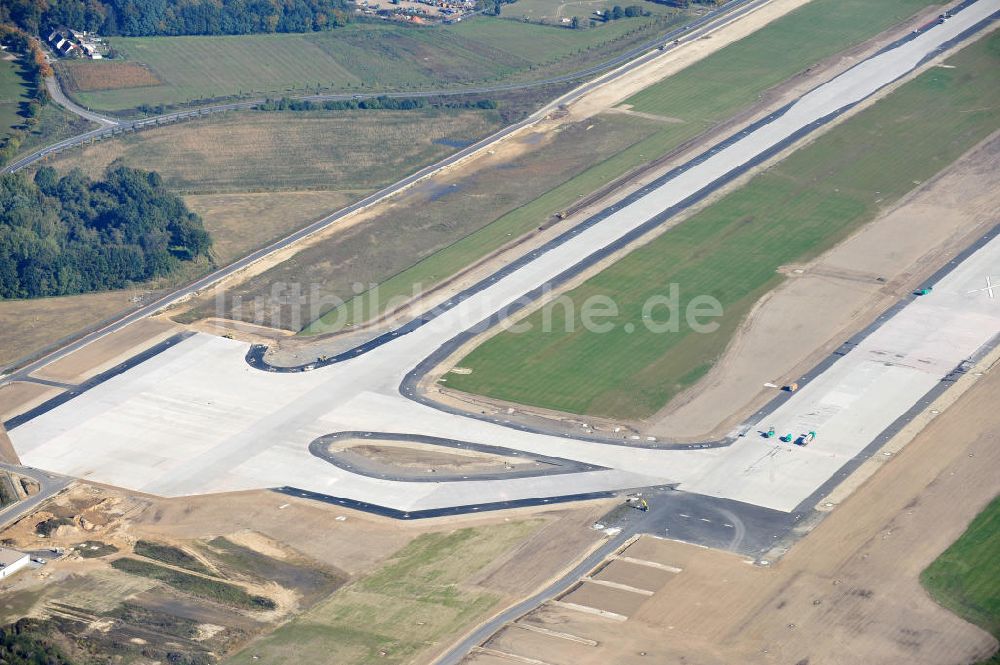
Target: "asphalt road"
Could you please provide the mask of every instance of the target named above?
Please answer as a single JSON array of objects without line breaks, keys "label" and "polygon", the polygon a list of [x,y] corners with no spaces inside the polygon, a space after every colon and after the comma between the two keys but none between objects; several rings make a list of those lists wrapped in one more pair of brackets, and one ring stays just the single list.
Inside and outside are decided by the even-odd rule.
[{"label": "asphalt road", "polygon": [[0,468],[24,476],[30,477],[39,483],[40,491],[34,495],[27,498],[0,511],[0,530],[4,529],[24,516],[31,513],[42,503],[65,489],[72,483],[74,479],[40,470],[22,466],[9,464],[0,462]]},{"label": "asphalt road", "polygon": [[[644,47],[630,51],[605,64],[605,69],[627,61],[624,66],[607,75],[586,83],[555,100],[527,118],[503,129],[478,142],[460,150],[456,153],[303,228],[279,240],[162,297],[97,330],[91,332],[3,377],[0,384],[22,379],[34,371],[103,337],[151,315],[166,307],[192,296],[275,252],[285,249],[359,211],[384,200],[422,180],[490,146],[521,129],[536,123],[561,104],[570,103],[600,86],[625,74],[659,56],[662,52],[658,50],[649,51],[650,46],[670,40],[692,41],[771,0],[733,0],[715,11],[682,28],[673,31]],[[213,112],[249,108],[263,100],[255,100],[169,114],[108,128],[100,128],[46,147],[9,165],[4,171],[16,171],[52,153],[126,129],[134,129]],[[497,86],[479,91],[486,92],[513,88]],[[322,99],[348,99],[348,95],[333,95]],[[522,85],[547,85],[557,81],[553,80]],[[448,91],[433,91],[419,94],[439,95]],[[417,93],[395,93],[395,96],[413,96]],[[470,94],[470,90],[464,90],[448,94]],[[675,45],[669,44],[666,50],[672,49]],[[572,80],[560,76],[558,80]]]}]

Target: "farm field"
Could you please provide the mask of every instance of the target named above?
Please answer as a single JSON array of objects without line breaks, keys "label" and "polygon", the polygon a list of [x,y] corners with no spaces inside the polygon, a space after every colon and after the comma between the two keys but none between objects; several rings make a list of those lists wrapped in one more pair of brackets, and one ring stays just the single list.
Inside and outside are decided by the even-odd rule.
[{"label": "farm field", "polygon": [[62,154],[46,163],[60,170],[77,167],[96,177],[115,159],[123,159],[127,165],[160,172],[169,188],[185,193],[205,193],[318,189],[366,192],[384,186],[456,150],[444,142],[468,143],[499,127],[499,116],[493,111],[426,110],[414,111],[244,112],[222,114],[188,123],[169,125],[101,142]]},{"label": "farm field", "polygon": [[[519,150],[516,143],[552,140],[549,144],[513,158],[504,157],[504,147],[467,174],[458,173],[407,190],[378,212],[306,248],[280,264],[228,290],[228,296],[241,298],[240,318],[251,322],[259,317],[270,325],[297,331],[334,306],[333,300],[348,301],[355,293],[354,284],[383,283],[380,296],[409,295],[414,283],[433,284],[488,250],[535,227],[547,217],[546,207],[567,205],[601,183],[594,179],[564,190],[560,185],[610,155],[614,155],[655,131],[658,123],[638,118],[619,120],[601,118],[568,126],[549,139],[535,132],[513,142],[511,150]],[[305,301],[293,303],[272,291],[272,284],[303,284]],[[215,315],[215,299],[208,299],[178,320],[188,320]],[[406,270],[417,260],[432,255],[427,264],[419,264],[420,275]],[[502,225],[493,224],[480,234],[475,231],[500,216],[506,220]],[[253,304],[261,296],[265,302],[261,312]],[[315,324],[310,332],[317,332],[326,324]],[[558,187],[554,195],[544,194]],[[398,279],[386,279],[402,272]]]},{"label": "farm field", "polygon": [[[818,255],[947,165],[1000,126],[1000,119],[991,111],[1000,101],[994,74],[1000,62],[1000,35],[995,34],[969,46],[949,60],[956,69],[934,68],[753,179],[749,184],[683,222],[568,293],[578,308],[590,296],[607,296],[616,302],[619,311],[610,333],[596,334],[568,326],[566,309],[559,306],[529,314],[530,332],[497,334],[457,363],[472,373],[448,375],[448,387],[500,399],[576,413],[629,418],[647,417],[708,371],[751,306],[781,280],[778,267]],[[693,297],[704,294],[718,299],[724,309],[717,331],[696,335],[686,324],[672,334],[654,334],[645,328],[642,307],[649,297],[667,294],[671,283],[679,286],[681,312]],[[552,333],[541,331],[544,316],[550,316]]]},{"label": "farm field", "polygon": [[[581,69],[653,37],[682,19],[680,13],[673,19],[662,17],[622,19],[592,30],[579,30],[481,17],[449,26],[423,28],[384,24],[356,24],[332,31],[301,34],[263,34],[227,36],[112,38],[108,41],[128,63],[142,64],[164,83],[150,87],[147,77],[135,77],[135,72],[104,69],[105,63],[79,62],[66,69],[70,79],[91,81],[73,93],[78,101],[93,108],[107,110],[131,109],[141,104],[172,104],[244,94],[277,94],[320,90],[351,92],[387,89],[432,89],[444,86],[494,83],[514,77],[534,78]],[[109,76],[107,81],[98,81],[87,69]],[[124,87],[137,82],[142,87]]]},{"label": "farm field", "polygon": [[329,598],[229,659],[227,663],[244,663],[249,652],[270,663],[335,662],[339,665],[412,662],[422,653],[481,618],[501,600],[500,595],[469,584],[478,571],[526,539],[541,526],[539,521],[505,522],[491,527],[465,528],[450,532],[424,534],[416,538],[373,573],[340,590]]},{"label": "farm field", "polygon": [[[935,600],[945,607],[1000,638],[1000,578],[997,574],[996,563],[1000,558],[1000,496],[991,502],[972,522],[964,534],[922,573],[921,582]],[[987,662],[991,664],[1000,663],[1000,653]]]},{"label": "farm field", "polygon": [[728,116],[738,109],[753,102],[767,89],[829,56],[855,45],[909,17],[933,3],[929,0],[882,0],[873,3],[867,0],[812,0],[808,4],[774,21],[753,34],[659,83],[649,87],[625,101],[633,110],[710,124]]}]

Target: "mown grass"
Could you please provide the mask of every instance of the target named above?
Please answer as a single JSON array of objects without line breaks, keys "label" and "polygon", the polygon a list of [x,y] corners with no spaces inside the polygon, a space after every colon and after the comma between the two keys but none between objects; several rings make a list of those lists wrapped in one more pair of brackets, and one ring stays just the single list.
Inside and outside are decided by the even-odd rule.
[{"label": "mown grass", "polygon": [[[146,65],[164,82],[160,86],[83,91],[75,93],[79,101],[94,108],[111,110],[132,108],[142,104],[170,104],[249,93],[266,94],[319,89],[340,91],[435,88],[445,85],[482,84],[520,76],[543,79],[545,74],[578,69],[598,61],[667,29],[670,20],[660,16],[616,21],[594,30],[578,30],[486,18],[464,21],[455,25],[423,28],[386,24],[355,24],[335,31],[302,34],[113,38],[108,41],[125,59]],[[81,63],[77,70],[100,63]]]},{"label": "mown grass", "polygon": [[762,92],[823,59],[861,42],[935,3],[928,0],[813,0],[805,5],[713,55],[692,65],[661,83],[648,87],[627,100],[635,110],[679,118],[693,122],[712,123],[724,118],[740,108],[753,102]]},{"label": "mown grass", "polygon": [[[743,187],[634,252],[569,293],[577,307],[591,296],[610,296],[620,308],[611,333],[589,333],[578,324],[570,332],[564,307],[551,310],[551,332],[542,332],[544,310],[526,317],[532,329],[524,334],[500,333],[458,362],[473,373],[448,376],[449,387],[502,399],[576,413],[628,418],[649,416],[704,374],[724,350],[737,326],[754,302],[781,281],[776,268],[788,263],[806,260],[829,248],[913,188],[914,183],[928,179],[1000,126],[1000,117],[995,113],[1000,97],[995,74],[1000,63],[1000,35],[994,35],[969,46],[951,60],[955,69],[933,68],[759,176]],[[642,307],[651,297],[666,294],[671,283],[680,286],[681,313],[693,297],[703,294],[716,298],[726,310],[714,334],[695,334],[685,322],[677,333],[657,334],[645,330]]]},{"label": "mown grass", "polygon": [[[630,98],[627,102],[642,111],[683,119],[685,122],[668,124],[613,156],[600,155],[592,167],[533,201],[494,219],[491,223],[390,277],[372,280],[379,283],[378,294],[381,303],[413,293],[414,284],[427,289],[500,246],[513,236],[521,235],[587,193],[696,137],[711,125],[754,101],[762,91],[829,55],[863,41],[930,4],[927,0],[891,0],[873,5],[862,0],[814,0],[801,9]],[[382,310],[358,306],[349,301],[342,310],[330,312],[303,330],[304,335],[326,332],[334,320],[356,323],[352,314],[363,311],[366,319]],[[617,115],[616,122],[627,123],[633,120]],[[374,294],[366,293],[358,297],[371,300]]]},{"label": "mown grass", "polygon": [[[993,500],[972,522],[963,535],[933,562],[921,575],[921,583],[938,603],[970,622],[1000,638],[1000,576],[997,565],[1000,560],[1000,497]],[[982,665],[994,665],[1000,662],[1000,654],[996,654]]]},{"label": "mown grass", "polygon": [[186,573],[136,559],[125,557],[112,562],[112,567],[123,572],[159,581],[181,592],[236,608],[254,610],[270,610],[276,607],[275,601],[263,596],[249,594],[241,588],[233,584]]},{"label": "mown grass", "polygon": [[[327,662],[342,665],[413,662],[421,652],[484,616],[500,600],[496,594],[464,585],[475,573],[525,539],[540,525],[536,522],[511,522],[488,527],[460,529],[449,533],[424,534],[418,537],[372,574],[341,590],[309,611],[262,639],[251,644],[244,652],[258,655],[262,662],[277,663]],[[227,662],[242,663],[246,656],[237,653]]]},{"label": "mown grass", "polygon": [[0,137],[11,129],[22,124],[24,119],[19,115],[20,104],[29,99],[31,91],[20,74],[20,68],[17,60],[6,60],[0,59]]}]

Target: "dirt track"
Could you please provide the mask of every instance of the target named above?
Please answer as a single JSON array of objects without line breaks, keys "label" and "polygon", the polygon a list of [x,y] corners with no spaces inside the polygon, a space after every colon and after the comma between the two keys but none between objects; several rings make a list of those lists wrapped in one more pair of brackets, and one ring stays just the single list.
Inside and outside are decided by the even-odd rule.
[{"label": "dirt track", "polygon": [[[681,569],[623,622],[555,605],[545,605],[519,622],[564,636],[508,628],[486,646],[552,665],[636,665],[653,662],[683,662],[688,664],[757,663],[889,664],[904,663],[939,665],[974,662],[997,648],[994,638],[935,604],[918,583],[919,573],[962,533],[969,521],[1000,491],[1000,480],[994,472],[1000,462],[1000,413],[995,408],[995,396],[1000,387],[1000,366],[994,364],[955,405],[938,417],[913,441],[771,568],[756,566],[736,555],[646,537],[625,550],[625,555]],[[607,601],[594,594],[586,600],[601,609],[621,608],[618,590]],[[468,657],[468,663],[504,662],[487,652]]]}]

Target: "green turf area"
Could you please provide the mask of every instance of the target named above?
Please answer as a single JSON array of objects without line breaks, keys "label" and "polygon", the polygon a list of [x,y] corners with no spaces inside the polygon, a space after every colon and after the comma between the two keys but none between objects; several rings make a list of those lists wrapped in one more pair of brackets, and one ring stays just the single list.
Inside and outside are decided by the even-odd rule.
[{"label": "green turf area", "polygon": [[[29,100],[31,92],[20,74],[20,68],[16,60],[0,60],[0,135],[22,124],[24,120],[19,114],[20,104]],[[1,52],[5,57],[8,52]]]},{"label": "green turf area", "polygon": [[578,30],[483,17],[448,26],[419,27],[384,24],[357,24],[333,31],[301,34],[264,34],[228,36],[113,38],[108,41],[125,60],[145,64],[163,81],[163,85],[75,92],[79,102],[97,109],[127,109],[143,104],[166,104],[251,93],[277,94],[318,89],[354,92],[387,89],[424,89],[467,84],[482,85],[517,78],[537,78],[587,67],[667,30],[671,23],[683,20],[659,16],[616,21],[592,30]]},{"label": "green turf area", "polygon": [[483,618],[501,599],[496,595],[467,584],[476,573],[521,542],[538,528],[539,522],[510,522],[487,527],[462,529],[447,533],[424,534],[418,537],[372,574],[339,591],[307,612],[230,658],[229,663],[244,663],[251,652],[267,663],[335,663],[342,665],[416,662],[421,652],[444,639],[451,639],[462,629]]},{"label": "green turf area", "polygon": [[[527,232],[583,195],[698,136],[710,124],[753,102],[762,91],[829,55],[863,41],[930,4],[927,0],[889,0],[872,5],[861,0],[814,0],[802,8],[626,101],[640,110],[666,116],[683,118],[685,122],[668,124],[614,156],[601,158],[593,167],[533,201],[495,219],[485,227],[390,277],[371,280],[379,283],[378,294],[380,302],[413,293],[413,285],[420,284],[425,289],[489,253],[511,238]],[[366,318],[374,313],[367,304],[357,308],[354,302],[346,303],[347,318],[335,310],[302,331],[312,335],[327,330],[330,321],[343,319],[353,324],[353,312],[366,312]],[[617,121],[625,124],[631,120],[619,115]],[[372,293],[359,296],[371,301]],[[821,39],[814,38],[817,31],[823,34]],[[721,89],[717,80],[725,80]]]},{"label": "green turf area", "polygon": [[825,58],[861,42],[903,20],[934,2],[927,0],[813,0],[802,7],[776,20],[748,37],[689,67],[659,84],[647,88],[625,101],[635,110],[675,117],[694,122],[712,123],[729,116],[734,111],[756,100],[760,93]]},{"label": "green turf area", "polygon": [[47,145],[97,128],[97,124],[69,112],[51,102],[42,106],[38,124],[28,133],[24,137],[20,146],[20,154],[26,154]]},{"label": "green turf area", "polygon": [[125,557],[112,562],[112,567],[123,572],[159,581],[179,591],[201,598],[243,609],[256,610],[270,610],[276,607],[274,601],[262,596],[249,594],[240,587],[229,583],[194,575],[136,559]]},{"label": "green turf area", "polygon": [[[536,312],[525,319],[533,329],[524,333],[504,332],[490,339],[457,364],[472,370],[469,375],[448,374],[447,386],[501,399],[577,413],[633,418],[649,416],[705,373],[719,356],[752,303],[780,282],[778,266],[806,260],[829,248],[921,182],[934,175],[1000,126],[1000,117],[994,111],[1000,100],[995,74],[1000,63],[1000,34],[973,44],[951,59],[954,69],[934,68],[752,180],[749,184],[675,227],[569,293],[577,308],[592,296],[610,296],[618,305],[619,315],[610,319],[614,329],[604,334],[586,332],[574,317],[575,329],[569,333],[565,307]],[[653,296],[668,294],[671,283],[679,285],[681,313],[694,296],[705,294],[716,298],[726,310],[715,333],[696,334],[684,323],[676,333],[658,334],[647,331],[642,306]],[[544,317],[550,316],[552,332],[543,332]],[[652,318],[660,322],[666,311],[661,308]],[[636,332],[629,334],[625,324],[631,324]]]},{"label": "green turf area", "polygon": [[204,574],[212,573],[203,563],[193,556],[176,547],[141,539],[134,544],[135,554],[164,563]]},{"label": "green turf area", "polygon": [[[997,563],[1000,559],[1000,497],[993,500],[971,523],[965,533],[922,573],[921,582],[936,601],[953,612],[1000,638],[1000,576]],[[1000,662],[1000,654],[996,654],[982,665],[995,665]]]}]

